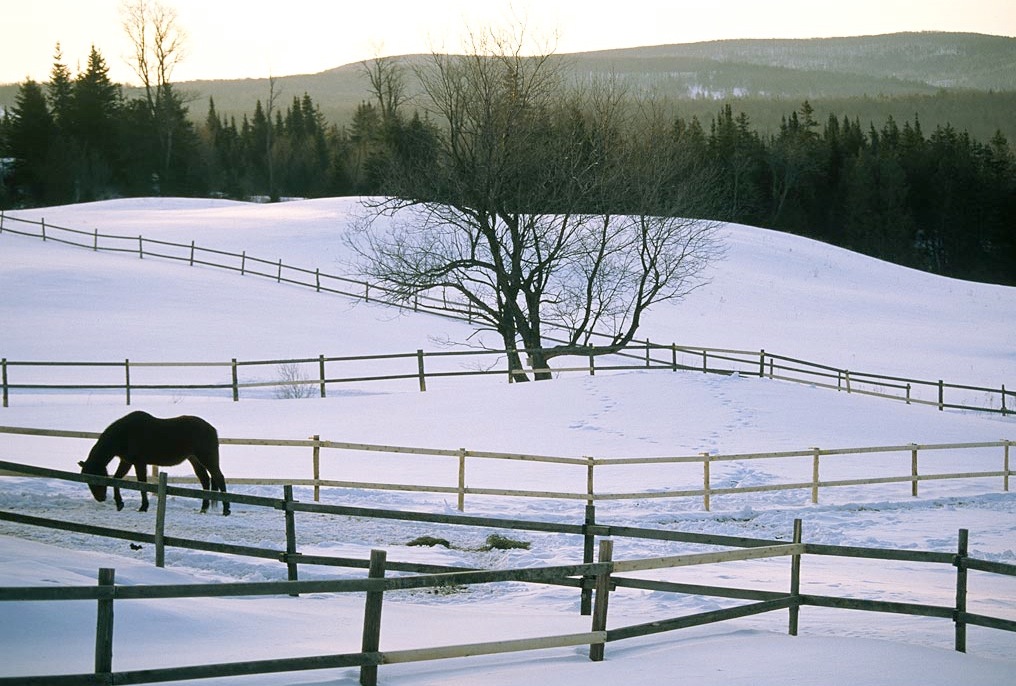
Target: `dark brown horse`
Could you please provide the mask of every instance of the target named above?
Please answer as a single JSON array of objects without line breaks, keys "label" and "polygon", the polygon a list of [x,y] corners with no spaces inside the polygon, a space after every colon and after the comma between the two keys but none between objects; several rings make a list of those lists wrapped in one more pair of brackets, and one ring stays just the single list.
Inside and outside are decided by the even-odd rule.
[{"label": "dark brown horse", "polygon": [[[218,434],[213,426],[199,417],[189,416],[161,419],[141,411],[134,411],[115,421],[102,432],[85,461],[79,462],[83,474],[108,476],[107,466],[114,457],[119,457],[121,461],[113,477],[121,478],[133,467],[139,482],[146,482],[147,465],[174,466],[188,459],[205,490],[217,490],[225,494],[226,484],[219,467]],[[88,484],[96,501],[103,502],[107,496],[107,485]],[[124,507],[118,486],[114,486],[114,498],[118,512]],[[146,491],[142,490],[140,511],[147,511],[149,503]],[[229,502],[222,501],[222,515],[230,514]],[[206,512],[210,501],[205,498],[200,512]]]}]

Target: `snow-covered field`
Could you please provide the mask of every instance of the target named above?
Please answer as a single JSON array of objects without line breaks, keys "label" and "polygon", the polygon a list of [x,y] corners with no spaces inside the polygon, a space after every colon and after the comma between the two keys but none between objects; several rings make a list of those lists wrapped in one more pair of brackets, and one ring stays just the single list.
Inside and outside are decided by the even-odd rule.
[{"label": "snow-covered field", "polygon": [[[508,385],[501,376],[429,380],[426,394],[412,381],[332,387],[324,400],[135,394],[132,407],[163,416],[200,413],[226,437],[305,438],[314,434],[336,441],[580,457],[640,457],[985,441],[1016,438],[1016,418],[951,412],[769,380],[655,371],[564,375],[550,383]],[[13,360],[210,361],[398,353],[477,344],[466,324],[428,315],[416,315],[208,268],[90,251],[3,233],[0,242],[0,356]],[[1016,289],[944,279],[887,264],[804,239],[743,226],[728,226],[728,255],[712,269],[712,283],[683,302],[654,309],[641,332],[656,342],[767,351],[861,371],[995,387],[1016,388]],[[953,653],[951,621],[805,607],[798,637],[787,637],[785,612],[606,645],[606,662],[591,664],[579,648],[381,667],[383,684],[616,684],[682,680],[699,684],[871,684],[932,683],[999,684],[1016,682],[1016,634],[970,627],[967,654]],[[917,499],[906,484],[825,489],[817,506],[805,490],[714,497],[708,513],[697,498],[606,502],[597,507],[600,522],[785,540],[800,517],[807,542],[954,552],[958,528],[969,528],[972,556],[1016,563],[1016,496],[1002,491],[1000,478],[923,482]],[[117,602],[114,670],[356,651],[359,647],[362,596]],[[207,200],[141,199],[16,212],[58,226],[198,244],[339,274],[345,270],[340,233],[359,204],[348,198],[258,206]],[[588,631],[574,590],[506,584],[437,595],[410,591],[387,598],[380,646],[386,650]],[[0,523],[0,585],[94,584],[98,567],[115,567],[122,584],[286,578],[283,564],[170,549],[167,569],[155,569],[151,547]],[[386,548],[389,560],[483,567],[535,566],[581,562],[581,544],[572,536],[523,533],[531,550],[479,551],[489,530],[307,516],[296,519],[301,552],[366,557],[371,548]],[[0,608],[0,676],[89,671],[93,648],[95,603],[8,603]],[[950,567],[806,557],[801,592],[951,605],[956,572]],[[134,512],[135,493],[122,513],[92,500],[82,485],[0,477],[0,509],[151,531],[153,514]],[[15,394],[0,412],[0,425],[98,431],[126,411],[122,395],[97,393]],[[284,548],[282,516],[239,505],[228,519],[199,515],[189,501],[170,499],[168,535]],[[325,452],[324,478],[455,484],[454,458],[356,457]],[[584,469],[470,461],[469,486],[582,491]],[[611,598],[610,627],[726,607],[722,600],[619,589]],[[789,583],[786,559],[694,567],[666,575],[678,581],[779,590]],[[229,477],[309,477],[307,452],[225,446],[222,471]],[[0,435],[0,459],[70,469],[87,453],[88,441]],[[466,513],[581,523],[582,502],[468,497]],[[713,487],[809,480],[809,458],[714,466]],[[701,473],[606,467],[597,472],[597,491],[700,488]],[[326,489],[327,502],[439,512],[454,511],[454,496]],[[1016,579],[971,574],[969,611],[1016,619]],[[218,680],[224,684],[354,684],[357,669]],[[1002,449],[993,454],[949,451],[928,460],[940,471],[999,470]],[[699,552],[694,546],[618,539],[614,559]],[[844,458],[843,470],[905,474],[910,454]],[[447,538],[452,549],[406,546],[421,534]],[[233,490],[278,496],[277,487],[237,487]],[[303,567],[301,579],[336,573],[332,569]]]}]

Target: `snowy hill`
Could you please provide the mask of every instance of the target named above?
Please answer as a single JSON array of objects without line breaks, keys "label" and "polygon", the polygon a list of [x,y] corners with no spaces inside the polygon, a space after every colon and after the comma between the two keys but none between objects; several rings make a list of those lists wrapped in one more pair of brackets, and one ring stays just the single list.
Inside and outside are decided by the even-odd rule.
[{"label": "snowy hill", "polygon": [[[644,456],[983,441],[1016,438],[1014,418],[952,412],[767,380],[655,371],[563,376],[549,383],[508,385],[502,377],[435,381],[421,394],[412,382],[397,387],[355,383],[325,399],[275,400],[150,395],[134,403],[156,415],[201,414],[225,436],[303,438],[313,434],[339,441],[575,456]],[[469,325],[432,315],[413,314],[208,268],[86,250],[4,233],[0,239],[0,355],[10,360],[206,360],[394,353],[471,345]],[[654,341],[774,352],[850,369],[998,387],[1016,388],[1016,289],[955,281],[908,270],[800,238],[742,226],[726,226],[727,255],[712,268],[711,284],[681,303],[654,309],[642,332]],[[702,684],[785,683],[804,673],[825,684],[926,682],[996,684],[1016,679],[1012,634],[985,630],[971,636],[968,656],[952,653],[949,621],[802,611],[801,637],[786,637],[785,617],[762,617],[609,645],[605,664],[589,664],[578,649],[381,668],[381,684],[515,683],[538,678],[557,684],[622,683],[638,671],[649,682],[678,672]],[[634,501],[604,507],[605,517],[635,525],[738,535],[784,537],[796,518],[802,518],[807,542],[954,551],[957,528],[970,528],[972,553],[997,561],[1016,561],[1016,498],[984,479],[930,482],[915,499],[906,487],[831,490],[814,506],[802,491],[715,500],[712,513],[684,500]],[[198,244],[341,274],[346,266],[339,234],[360,205],[351,198],[259,205],[207,200],[140,199],[16,212],[63,227]],[[253,604],[245,600],[217,601],[233,618],[210,623],[205,601],[126,610],[121,637],[156,622],[167,628],[136,657],[118,643],[116,665],[144,669],[171,639],[183,654],[205,640],[215,640],[214,661],[274,654],[278,634],[290,636],[294,653],[335,652],[345,633],[323,627],[322,617],[362,612],[360,601],[306,598]],[[240,580],[285,578],[285,566],[173,550],[167,571],[150,567],[151,550],[134,551],[109,541],[0,523],[0,584],[93,583],[97,566],[115,566],[122,583],[176,583],[190,578]],[[395,602],[381,644],[398,647],[447,642],[589,630],[568,590],[485,589],[450,597],[411,597]],[[16,621],[0,627],[0,675],[89,669],[91,607],[69,612],[19,602]],[[427,530],[349,522],[346,529],[309,521],[300,525],[301,542],[312,550],[361,557],[376,546],[390,550],[390,558],[476,566],[535,565],[575,562],[553,539],[534,538],[531,552],[486,553],[409,548],[404,543]],[[57,517],[146,527],[151,516],[92,502],[83,486],[0,477],[0,508]],[[120,395],[18,395],[0,413],[0,425],[98,431],[126,411]],[[901,583],[920,596],[948,599],[953,577],[910,568],[844,570],[816,563],[811,574],[816,583],[866,597],[895,596]],[[239,506],[228,520],[200,518],[186,502],[172,503],[174,524],[253,545],[279,535],[259,514]],[[89,444],[0,435],[0,459],[71,469]],[[611,604],[621,618],[662,617],[711,608],[713,600],[630,592]],[[581,521],[580,504],[475,498],[468,513]],[[376,506],[442,511],[450,506],[440,495],[342,492],[333,496]],[[987,611],[1013,618],[1016,584],[994,583],[977,591]],[[257,684],[354,683],[353,669],[245,680]],[[223,452],[226,477],[265,476],[265,459],[234,449]],[[28,647],[56,636],[69,647],[58,666]],[[413,609],[420,602],[442,618],[439,630],[419,624]],[[746,483],[764,483],[776,476],[764,467],[728,476]],[[749,586],[762,567],[721,570]],[[626,556],[661,554],[659,546],[631,543]],[[462,548],[473,546],[476,532],[461,532]],[[946,459],[962,465],[970,457],[958,451]]]}]

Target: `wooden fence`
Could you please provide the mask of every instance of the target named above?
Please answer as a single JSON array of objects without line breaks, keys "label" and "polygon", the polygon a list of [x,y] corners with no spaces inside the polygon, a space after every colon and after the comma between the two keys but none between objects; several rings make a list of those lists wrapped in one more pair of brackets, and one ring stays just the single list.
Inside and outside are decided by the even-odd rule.
[{"label": "wooden fence", "polygon": [[[820,489],[881,484],[909,484],[911,496],[918,497],[920,482],[981,478],[998,479],[1002,491],[1008,492],[1013,471],[1010,458],[1013,441],[925,444],[828,449],[815,447],[804,450],[721,455],[706,453],[687,456],[593,458],[501,453],[466,449],[439,449],[329,441],[315,435],[308,439],[220,438],[220,445],[272,447],[308,450],[311,474],[305,479],[229,478],[229,484],[280,485],[284,483],[313,487],[316,502],[323,487],[452,494],[456,496],[458,511],[464,511],[466,495],[555,499],[593,503],[605,501],[686,498],[701,499],[704,510],[710,510],[712,497],[793,490],[810,490],[812,504],[819,503]],[[455,485],[364,482],[353,480],[321,479],[322,451],[340,451],[362,453],[382,453],[453,460]],[[569,491],[528,490],[508,488],[481,488],[468,486],[467,467],[470,460],[503,460],[535,465],[566,465],[575,468],[577,489]],[[625,466],[644,466],[689,464],[700,465],[701,488],[690,488],[688,483],[659,483],[646,490],[622,492],[596,491],[596,471]],[[809,480],[746,486],[716,486],[713,475],[714,466],[735,462],[793,459],[808,462]],[[905,473],[877,476],[867,474],[852,478],[823,479],[821,466],[842,457],[862,455],[903,455],[909,468]],[[999,470],[921,473],[919,455],[949,450],[977,451],[998,450]],[[89,439],[95,441],[99,433],[0,426],[0,434]],[[173,477],[173,483],[197,483],[195,477]],[[0,461],[0,475],[4,474],[4,463]]]},{"label": "wooden fence", "polygon": [[[329,385],[413,379],[424,392],[429,378],[493,375],[512,380],[511,370],[495,368],[506,351],[417,352],[347,356],[324,356],[277,360],[182,362],[135,361],[57,362],[0,360],[3,406],[7,408],[11,392],[58,390],[122,391],[129,406],[132,391],[227,392],[238,402],[241,389],[274,389],[302,396],[318,392],[325,398]],[[1004,384],[996,388],[875,374],[833,367],[773,353],[655,343],[644,341],[603,360],[588,356],[572,357],[566,367],[535,371],[594,373],[626,369],[689,370],[723,374],[737,374],[775,379],[934,406],[940,410],[955,409],[1010,414],[1016,406],[1016,390],[1007,390]],[[137,254],[140,259],[159,258],[194,265],[214,267],[326,292],[469,321],[475,316],[470,303],[450,300],[444,292],[438,296],[418,295],[409,303],[379,285],[284,264],[281,259],[276,261],[186,244],[76,230],[0,214],[0,231],[101,251]],[[41,368],[100,368],[114,371],[114,376],[100,383],[74,383],[28,382],[8,379],[14,369]],[[228,368],[226,373],[201,383],[138,383],[131,380],[131,370],[170,368]],[[393,374],[357,374],[338,376],[327,374],[326,365],[388,361],[407,365],[404,371]],[[472,370],[427,371],[425,361],[466,356],[483,366]],[[260,367],[275,367],[278,380],[240,381],[241,371]],[[279,368],[316,368],[309,374],[280,373]],[[24,229],[9,228],[15,222]]]},{"label": "wooden fence", "polygon": [[[589,644],[589,659],[602,661],[606,643],[781,610],[789,611],[788,633],[798,635],[800,606],[839,608],[949,619],[954,623],[954,649],[966,652],[968,625],[1016,632],[1016,620],[967,612],[968,571],[1016,577],[1016,565],[980,560],[968,556],[968,531],[960,530],[956,553],[803,544],[801,521],[796,520],[790,542],[696,534],[585,523],[574,525],[304,504],[292,501],[290,484],[282,501],[230,493],[229,500],[283,511],[288,538],[293,535],[297,511],[478,526],[573,533],[583,536],[583,564],[504,570],[473,570],[388,563],[385,551],[373,551],[369,561],[300,556],[293,543],[285,552],[243,549],[227,544],[174,539],[159,531],[166,523],[157,524],[155,536],[2,512],[0,519],[33,525],[218,552],[276,557],[289,567],[289,581],[171,585],[116,586],[114,569],[99,569],[98,586],[0,588],[0,602],[95,600],[97,604],[94,671],[80,674],[1,677],[0,684],[34,685],[127,684],[359,666],[361,685],[376,685],[379,665]],[[113,670],[114,603],[138,599],[289,595],[304,593],[366,593],[361,652],[125,671]],[[381,651],[380,635],[384,593],[396,590],[493,583],[508,581],[577,587],[592,603],[583,602],[581,612],[592,616],[590,632],[395,651]],[[802,558],[811,555],[949,565],[956,567],[955,604],[950,606],[806,594],[802,592]],[[786,592],[684,583],[619,576],[635,572],[770,558],[789,558],[789,585]],[[730,608],[608,629],[608,598],[614,588],[629,588],[751,601]],[[612,536],[691,542],[737,549],[627,560],[613,560]],[[368,569],[367,579],[298,581],[294,571],[299,563],[342,565]],[[221,499],[221,493],[168,487],[164,473],[156,489],[161,503],[167,495]],[[44,477],[107,484],[116,480],[47,470]],[[600,536],[598,561],[590,560],[593,540]],[[385,577],[388,569],[413,572],[414,576]],[[149,489],[151,485],[120,481],[122,488]]]}]

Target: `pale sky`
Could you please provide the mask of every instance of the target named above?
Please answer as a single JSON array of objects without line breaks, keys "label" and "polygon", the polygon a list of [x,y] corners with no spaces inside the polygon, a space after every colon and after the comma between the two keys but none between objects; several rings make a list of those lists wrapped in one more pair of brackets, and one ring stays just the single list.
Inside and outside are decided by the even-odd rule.
[{"label": "pale sky", "polygon": [[[186,56],[172,75],[172,80],[255,78],[313,73],[382,55],[461,50],[469,30],[525,23],[529,34],[558,53],[637,46],[743,38],[801,38],[865,35],[907,31],[956,31],[1016,36],[1016,0],[847,0],[842,2],[815,0],[643,0],[395,0],[159,0],[177,11],[179,27],[187,33]],[[41,82],[49,79],[56,42],[62,45],[64,63],[77,75],[94,43],[105,58],[114,82],[137,82],[126,61],[131,49],[120,20],[120,0],[0,0],[0,83],[22,82],[29,77]]]}]

